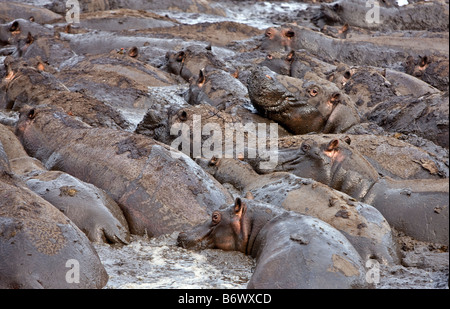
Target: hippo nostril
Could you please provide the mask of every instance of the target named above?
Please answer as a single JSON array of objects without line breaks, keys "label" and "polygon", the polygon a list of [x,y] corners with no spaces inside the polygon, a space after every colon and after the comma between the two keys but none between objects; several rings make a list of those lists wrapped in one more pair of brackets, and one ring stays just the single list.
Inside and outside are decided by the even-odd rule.
[{"label": "hippo nostril", "polygon": [[180,121],[184,121],[183,122],[187,120],[188,117],[186,116],[188,116],[186,110],[185,112],[184,110],[180,112],[179,117]]}]

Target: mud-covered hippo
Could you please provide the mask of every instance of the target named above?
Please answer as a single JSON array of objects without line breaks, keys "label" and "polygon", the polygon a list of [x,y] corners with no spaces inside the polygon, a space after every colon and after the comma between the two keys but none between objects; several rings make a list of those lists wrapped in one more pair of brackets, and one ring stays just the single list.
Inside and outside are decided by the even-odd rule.
[{"label": "mud-covered hippo", "polygon": [[0,288],[10,289],[25,288],[56,288],[60,289],[83,288],[101,288],[105,286],[108,280],[108,276],[95,250],[85,235],[71,221],[52,205],[35,194],[19,182],[7,175],[1,175],[0,183]]},{"label": "mud-covered hippo", "polygon": [[449,61],[448,56],[430,55],[424,55],[416,58],[409,56],[404,63],[405,72],[418,78],[431,85],[443,91],[449,91]]},{"label": "mud-covered hippo", "polygon": [[332,83],[313,74],[307,74],[303,80],[274,73],[268,68],[264,66],[254,68],[248,80],[248,89],[251,102],[260,113],[284,126],[287,130],[295,134],[304,134],[313,132],[334,133],[344,132],[354,125],[358,124],[360,119],[353,101]]},{"label": "mud-covered hippo", "polygon": [[348,25],[371,29],[382,30],[417,30],[432,29],[440,31],[444,31],[448,30],[449,9],[448,4],[444,1],[440,1],[426,2],[422,1],[402,6],[392,5],[386,6],[385,1],[369,2],[361,0],[346,0],[337,2],[330,4],[322,4],[320,14],[314,18],[315,23],[319,26],[326,24]]},{"label": "mud-covered hippo", "polygon": [[362,259],[353,247],[343,235],[335,229],[319,219],[274,208],[268,204],[236,198],[234,205],[214,212],[209,220],[187,232],[180,233],[178,237],[178,245],[185,248],[212,248],[239,251],[256,258],[256,267],[246,288],[264,289],[311,288],[333,288],[337,289],[356,288],[364,288],[368,286],[365,277],[365,271]]},{"label": "mud-covered hippo", "polygon": [[224,64],[213,54],[210,48],[209,49],[198,45],[191,45],[180,51],[176,52],[167,52],[166,57],[166,65],[168,72],[181,76],[187,82],[198,80],[199,71],[208,67],[224,68]]},{"label": "mud-covered hippo", "polygon": [[351,196],[378,209],[388,222],[392,226],[419,240],[448,244],[449,218],[448,220],[449,186],[448,179],[431,179],[395,180],[387,176],[381,177],[373,166],[354,148],[338,139],[316,136],[308,139],[304,140],[299,148],[280,149],[278,165],[275,170],[282,171],[288,171],[298,176],[314,179]]},{"label": "mud-covered hippo", "polygon": [[247,89],[238,79],[228,72],[210,67],[200,70],[198,79],[190,83],[189,91],[186,93],[185,98],[188,103],[192,105],[201,104],[209,104],[221,110],[223,110],[236,105],[241,106],[244,104],[249,103],[248,93]]},{"label": "mud-covered hippo", "polygon": [[26,177],[26,184],[31,190],[49,202],[70,218],[75,225],[86,234],[90,241],[127,244],[130,239],[128,225],[122,211],[115,201],[114,201],[103,191],[90,184],[81,181],[72,176],[62,172],[56,171],[49,171],[30,177]]},{"label": "mud-covered hippo", "polygon": [[128,225],[120,208],[104,191],[90,184],[83,182],[76,178],[68,174],[58,171],[47,171],[40,161],[27,155],[20,142],[11,130],[7,127],[0,124],[0,147],[3,143],[5,153],[9,159],[11,173],[21,178],[28,187],[35,193],[42,197],[62,212],[81,230],[88,236],[89,240],[96,242],[121,243],[127,243],[130,238]]},{"label": "mud-covered hippo", "polygon": [[197,159],[196,162],[223,184],[227,183],[231,184],[240,191],[241,195],[250,194],[256,200],[299,213],[315,217],[329,224],[341,232],[350,242],[364,259],[374,258],[385,264],[399,263],[399,258],[397,245],[388,223],[376,209],[369,205],[358,202],[349,196],[313,180],[302,178],[286,172],[277,172],[261,175],[257,174],[249,164],[236,159],[214,158],[210,160]]},{"label": "mud-covered hippo", "polygon": [[29,154],[41,160],[48,169],[61,170],[106,191],[122,208],[130,228],[130,232],[136,234],[154,236],[168,233],[195,225],[204,220],[212,210],[212,205],[224,205],[230,200],[230,196],[222,186],[205,172],[187,156],[150,138],[133,133],[103,128],[92,128],[57,108],[44,106],[22,110],[15,132]]},{"label": "mud-covered hippo", "polygon": [[5,91],[0,94],[0,108],[12,109],[18,111],[26,105],[31,105],[48,104],[61,107],[68,113],[78,117],[83,121],[92,126],[106,126],[106,127],[127,129],[130,125],[119,112],[103,102],[92,97],[83,92],[70,91],[64,83],[51,73],[39,69],[39,61],[32,66],[22,60],[15,60],[8,58],[6,70],[11,73],[12,78],[0,84],[0,88]]}]

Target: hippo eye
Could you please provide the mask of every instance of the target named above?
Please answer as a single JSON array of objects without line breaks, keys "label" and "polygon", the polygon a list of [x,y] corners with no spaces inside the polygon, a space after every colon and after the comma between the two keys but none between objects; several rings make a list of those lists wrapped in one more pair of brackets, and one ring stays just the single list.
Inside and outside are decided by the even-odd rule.
[{"label": "hippo eye", "polygon": [[311,97],[314,97],[318,95],[318,90],[314,88],[313,88],[308,91],[308,92]]},{"label": "hippo eye", "polygon": [[221,221],[221,214],[218,212],[214,212],[212,215],[212,223],[216,225],[217,224]]},{"label": "hippo eye", "polygon": [[311,148],[311,146],[309,144],[305,143],[303,145],[302,143],[301,150],[305,152],[306,152],[310,150]]}]

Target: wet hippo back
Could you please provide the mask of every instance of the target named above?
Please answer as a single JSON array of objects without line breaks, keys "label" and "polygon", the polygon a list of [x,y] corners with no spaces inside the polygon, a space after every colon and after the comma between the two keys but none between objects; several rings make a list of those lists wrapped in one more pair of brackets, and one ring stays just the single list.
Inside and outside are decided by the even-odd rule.
[{"label": "wet hippo back", "polygon": [[[262,228],[254,245],[254,252],[256,251],[257,266],[247,288],[265,289],[272,288],[307,289],[311,288],[338,289],[367,287],[363,263],[359,255],[344,236],[322,221],[312,217],[287,213],[273,219]],[[287,261],[290,267],[285,267]]]},{"label": "wet hippo back", "polygon": [[[26,150],[31,154],[44,162],[47,168],[61,170],[106,191],[121,207],[129,224],[131,233],[138,234],[160,235],[191,226],[203,221],[211,210],[210,205],[226,204],[230,197],[223,187],[205,173],[187,156],[149,138],[136,134],[108,129],[97,129],[89,127],[58,109],[43,107],[30,110],[20,116],[17,132]],[[173,158],[172,153],[179,154],[178,158]]]},{"label": "wet hippo back", "polygon": [[0,191],[2,195],[0,202],[0,288],[102,288],[108,280],[108,276],[97,254],[87,238],[73,223],[58,210],[50,204],[19,183],[4,175],[0,180]]}]

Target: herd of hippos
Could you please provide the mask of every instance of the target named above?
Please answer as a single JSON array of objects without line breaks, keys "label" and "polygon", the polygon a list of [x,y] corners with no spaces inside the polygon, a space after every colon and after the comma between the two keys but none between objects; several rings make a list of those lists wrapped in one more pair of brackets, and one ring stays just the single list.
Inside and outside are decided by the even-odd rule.
[{"label": "herd of hippos", "polygon": [[[316,5],[317,12],[302,25],[301,21],[263,30],[229,21],[188,25],[152,12],[153,4],[193,12],[221,14],[216,1],[137,1],[135,7],[121,6],[122,1],[81,1],[80,24],[67,24],[62,8],[55,3],[47,8],[12,2],[0,2],[0,288],[103,288],[109,278],[91,242],[130,244],[130,234],[156,236],[179,231],[178,245],[188,249],[214,248],[240,251],[255,258],[257,263],[247,288],[373,288],[366,280],[366,260],[373,259],[385,265],[401,264],[401,257],[396,231],[420,241],[449,245],[449,178],[448,164],[449,112],[448,1],[415,2],[399,7],[392,1],[380,2],[381,23],[365,24],[366,1],[352,0]],[[195,157],[170,146],[177,137],[170,132],[176,122],[192,126],[196,115],[222,129],[229,124],[278,123],[277,164],[270,169],[260,169],[261,158]],[[79,283],[66,280],[68,260],[79,262]],[[148,110],[135,125],[123,115],[139,110]]]}]

